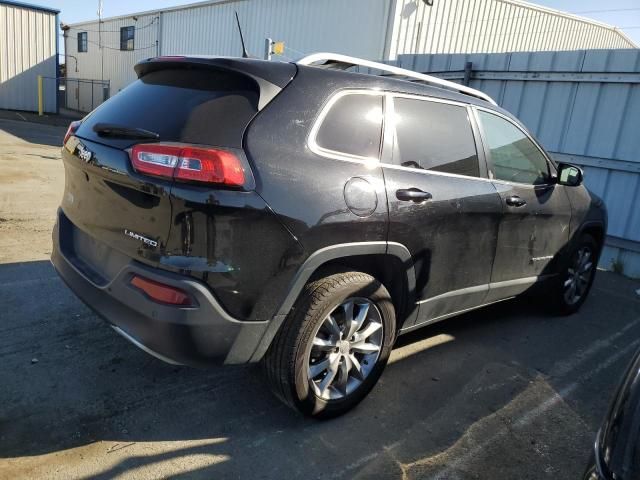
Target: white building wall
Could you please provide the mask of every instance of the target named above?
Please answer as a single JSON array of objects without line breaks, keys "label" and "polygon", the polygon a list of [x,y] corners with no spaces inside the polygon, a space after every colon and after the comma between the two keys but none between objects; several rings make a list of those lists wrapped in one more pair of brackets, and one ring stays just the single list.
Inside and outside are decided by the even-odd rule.
[{"label": "white building wall", "polygon": [[[136,79],[133,66],[142,59],[158,55],[178,55],[183,54],[240,56],[241,46],[235,19],[235,11],[239,16],[248,50],[254,57],[263,57],[265,37],[284,42],[287,48],[281,60],[292,60],[310,52],[331,51],[375,60],[392,59],[403,53],[486,52],[568,50],[591,48],[630,48],[634,45],[619,32],[607,26],[515,0],[435,0],[432,8],[422,0],[214,0],[203,3],[106,19],[102,24],[102,39],[100,43],[97,21],[71,25],[65,33],[66,53],[77,58],[77,73],[73,57],[67,59],[67,76],[87,79],[110,80],[111,96]],[[86,85],[71,84],[69,106],[77,102],[78,109],[88,111],[100,102],[103,92],[94,89],[93,97]],[[119,51],[120,27],[136,25],[135,51]],[[88,31],[89,52],[77,53],[77,33]]]},{"label": "white building wall", "polygon": [[560,51],[565,50],[636,48],[638,47],[619,31],[609,26],[546,8],[515,0],[459,0],[435,1],[431,7],[421,0],[396,0],[388,46],[384,59],[394,59],[400,54],[425,53],[485,53],[531,51]]},{"label": "white building wall", "polygon": [[[106,19],[101,23],[102,41],[99,42],[98,21],[72,24],[65,34],[65,47],[68,78],[110,80],[110,94],[114,95],[136,78],[133,66],[142,59],[158,55],[177,55],[182,54],[240,56],[242,51],[234,13],[239,15],[247,48],[254,57],[263,58],[265,37],[285,42],[287,49],[281,60],[291,60],[320,50],[351,54],[371,59],[381,59],[385,46],[390,0],[321,0],[233,0],[216,2]],[[86,112],[99,103],[101,93],[94,92],[93,105],[91,94],[85,86],[69,82],[71,99],[68,104]],[[135,51],[119,51],[120,27],[136,25]],[[77,53],[77,34],[84,31],[88,32],[88,53]]]},{"label": "white building wall", "polygon": [[56,13],[8,4],[0,3],[0,108],[31,111],[38,111],[37,80],[38,75],[50,77],[44,81],[44,111],[49,112],[56,112],[56,73],[57,57],[56,38],[57,32]]},{"label": "white building wall", "polygon": [[[104,20],[100,26],[97,21],[77,25],[64,32],[67,79],[109,80],[110,94],[112,96],[137,78],[132,67],[140,60],[158,55],[160,51],[158,41],[160,33],[159,14],[136,15],[137,21],[130,17],[122,17]],[[67,80],[67,107],[82,111],[89,111],[102,102],[103,93],[100,85]],[[120,51],[120,27],[135,26],[134,51]],[[87,52],[78,52],[78,35],[82,32],[87,32]]]}]

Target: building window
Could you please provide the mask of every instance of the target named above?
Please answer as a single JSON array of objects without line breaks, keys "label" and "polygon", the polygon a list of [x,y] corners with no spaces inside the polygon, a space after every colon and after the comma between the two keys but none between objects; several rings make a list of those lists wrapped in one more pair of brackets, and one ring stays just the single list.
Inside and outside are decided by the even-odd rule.
[{"label": "building window", "polygon": [[88,50],[88,45],[87,32],[79,32],[77,35],[77,51],[80,52],[87,52]]},{"label": "building window", "polygon": [[130,26],[128,27],[122,27],[120,30],[120,50],[125,51],[129,51],[134,50],[134,46],[135,26]]}]

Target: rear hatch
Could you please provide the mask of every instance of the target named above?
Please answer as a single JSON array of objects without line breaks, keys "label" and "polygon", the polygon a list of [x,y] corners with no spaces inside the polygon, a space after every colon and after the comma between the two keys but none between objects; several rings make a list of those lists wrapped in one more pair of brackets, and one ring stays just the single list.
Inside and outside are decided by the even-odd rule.
[{"label": "rear hatch", "polygon": [[[295,72],[295,67],[286,63],[287,70],[279,67],[267,75],[249,60],[168,58],[159,58],[142,62],[135,67],[140,78],[96,109],[66,138],[63,153],[66,179],[62,210],[73,232],[67,246],[73,255],[94,266],[106,264],[108,255],[133,258],[154,266],[163,254],[170,235],[172,216],[171,189],[175,179],[165,165],[153,164],[155,170],[146,171],[133,165],[131,157],[136,148],[151,151],[145,154],[154,161],[165,161],[175,150],[177,162],[194,164],[194,158],[183,158],[180,152],[190,152],[186,157],[194,157],[193,151],[228,153],[235,157],[244,171],[241,184],[211,186],[216,188],[253,189],[251,171],[241,150],[244,130],[258,111],[286,85]],[[198,181],[193,169],[185,167],[186,181]]]}]

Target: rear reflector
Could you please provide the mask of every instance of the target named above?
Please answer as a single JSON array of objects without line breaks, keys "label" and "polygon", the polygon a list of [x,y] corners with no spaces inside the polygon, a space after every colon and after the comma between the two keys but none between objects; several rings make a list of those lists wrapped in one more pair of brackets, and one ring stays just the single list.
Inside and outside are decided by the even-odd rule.
[{"label": "rear reflector", "polygon": [[72,121],[69,126],[67,130],[63,139],[63,146],[67,144],[66,143],[70,137],[70,136],[74,134],[79,127],[81,123],[81,121]]},{"label": "rear reflector", "polygon": [[227,150],[159,144],[140,144],[133,147],[131,153],[131,158],[134,169],[138,172],[161,177],[174,178],[178,180],[222,184],[232,186],[242,186],[245,181],[244,171],[240,159],[233,153]]},{"label": "rear reflector", "polygon": [[130,283],[135,287],[141,290],[149,296],[153,300],[165,304],[183,306],[193,306],[194,303],[190,295],[180,289],[135,275],[132,279]]}]

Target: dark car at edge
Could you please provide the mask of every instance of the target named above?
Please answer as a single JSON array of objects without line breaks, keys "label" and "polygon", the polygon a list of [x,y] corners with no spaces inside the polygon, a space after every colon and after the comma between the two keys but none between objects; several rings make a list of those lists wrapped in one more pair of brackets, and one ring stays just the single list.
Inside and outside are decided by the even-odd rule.
[{"label": "dark car at edge", "polygon": [[584,476],[584,480],[632,480],[640,478],[640,350],[632,359],[612,400],[604,421],[596,436],[590,461]]},{"label": "dark car at edge", "polygon": [[366,396],[381,374],[398,335],[461,313],[539,289],[558,313],[575,313],[588,295],[606,231],[606,212],[601,201],[584,189],[580,168],[554,162],[520,122],[479,92],[407,72],[407,78],[344,71],[345,61],[328,56],[327,61],[289,63],[230,58],[160,57],[136,64],[137,80],[70,128],[64,140],[65,189],[53,235],[52,263],[69,287],[115,329],[142,349],[168,362],[196,366],[261,362],[274,394],[309,416],[330,417],[347,411]]}]

